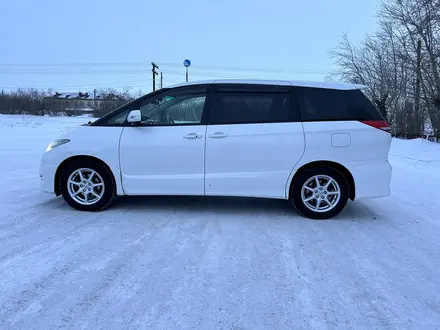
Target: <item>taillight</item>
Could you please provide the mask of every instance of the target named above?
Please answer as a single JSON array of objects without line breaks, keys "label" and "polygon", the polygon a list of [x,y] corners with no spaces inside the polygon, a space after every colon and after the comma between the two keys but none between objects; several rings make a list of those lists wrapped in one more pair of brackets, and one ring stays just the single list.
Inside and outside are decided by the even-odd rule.
[{"label": "taillight", "polygon": [[388,123],[384,120],[376,120],[374,121],[360,121],[363,123],[370,126],[384,131],[389,132],[391,129]]}]

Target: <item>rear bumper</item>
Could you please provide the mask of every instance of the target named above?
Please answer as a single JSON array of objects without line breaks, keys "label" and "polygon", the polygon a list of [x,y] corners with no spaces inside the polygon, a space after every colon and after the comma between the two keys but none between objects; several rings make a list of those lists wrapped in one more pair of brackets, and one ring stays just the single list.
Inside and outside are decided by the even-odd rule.
[{"label": "rear bumper", "polygon": [[383,159],[357,162],[351,162],[348,167],[353,176],[355,184],[355,199],[373,198],[389,196],[391,192],[390,185],[392,174],[392,168],[387,158]]}]

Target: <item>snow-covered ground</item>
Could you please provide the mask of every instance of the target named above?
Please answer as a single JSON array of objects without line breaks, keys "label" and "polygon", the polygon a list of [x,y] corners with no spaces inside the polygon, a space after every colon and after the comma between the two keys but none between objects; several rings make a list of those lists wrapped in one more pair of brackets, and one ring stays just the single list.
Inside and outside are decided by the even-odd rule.
[{"label": "snow-covered ground", "polygon": [[390,156],[393,167],[392,196],[382,199],[351,202],[338,218],[326,221],[307,220],[295,214],[286,202],[269,200],[194,198],[122,198],[109,210],[99,213],[83,213],[72,210],[63,200],[39,192],[38,166],[41,154],[50,142],[64,131],[84,122],[89,118],[0,116],[0,329],[51,329],[57,327],[104,329],[142,328],[159,329],[440,329],[440,145],[422,140],[394,140]]}]

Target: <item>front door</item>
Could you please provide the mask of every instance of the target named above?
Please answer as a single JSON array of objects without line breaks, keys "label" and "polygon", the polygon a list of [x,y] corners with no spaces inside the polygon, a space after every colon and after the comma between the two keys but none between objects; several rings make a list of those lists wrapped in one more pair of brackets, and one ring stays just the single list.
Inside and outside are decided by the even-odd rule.
[{"label": "front door", "polygon": [[215,97],[212,101],[212,109],[208,124],[206,146],[205,195],[242,196],[276,198],[286,198],[286,187],[291,171],[303,155],[305,146],[303,127],[297,116],[297,107],[291,99],[291,95],[288,87],[278,86],[225,86],[219,85],[216,89]]},{"label": "front door", "polygon": [[140,109],[142,114],[142,122],[139,126],[124,127],[120,142],[120,165],[124,192],[129,195],[142,195],[146,194],[161,195],[204,195],[205,132],[206,128],[202,121],[207,96],[206,87],[200,86],[193,87],[184,87],[168,90],[139,102],[131,110]]}]

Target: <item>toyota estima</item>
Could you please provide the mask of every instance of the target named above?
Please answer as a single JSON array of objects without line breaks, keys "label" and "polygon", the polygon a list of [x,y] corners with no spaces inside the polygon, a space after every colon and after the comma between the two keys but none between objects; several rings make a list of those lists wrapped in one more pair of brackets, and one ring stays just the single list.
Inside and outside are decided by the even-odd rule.
[{"label": "toyota estima", "polygon": [[361,90],[366,87],[354,84],[282,81],[214,80],[188,83],[158,90],[129,103],[90,124],[77,127],[51,143],[42,158],[40,173],[41,190],[61,195],[70,206],[83,211],[99,211],[109,206],[117,195],[170,195],[237,196],[288,200],[302,216],[317,219],[324,219],[337,215],[349,200],[386,196],[390,194],[391,167],[388,160],[391,137],[388,124]]}]

